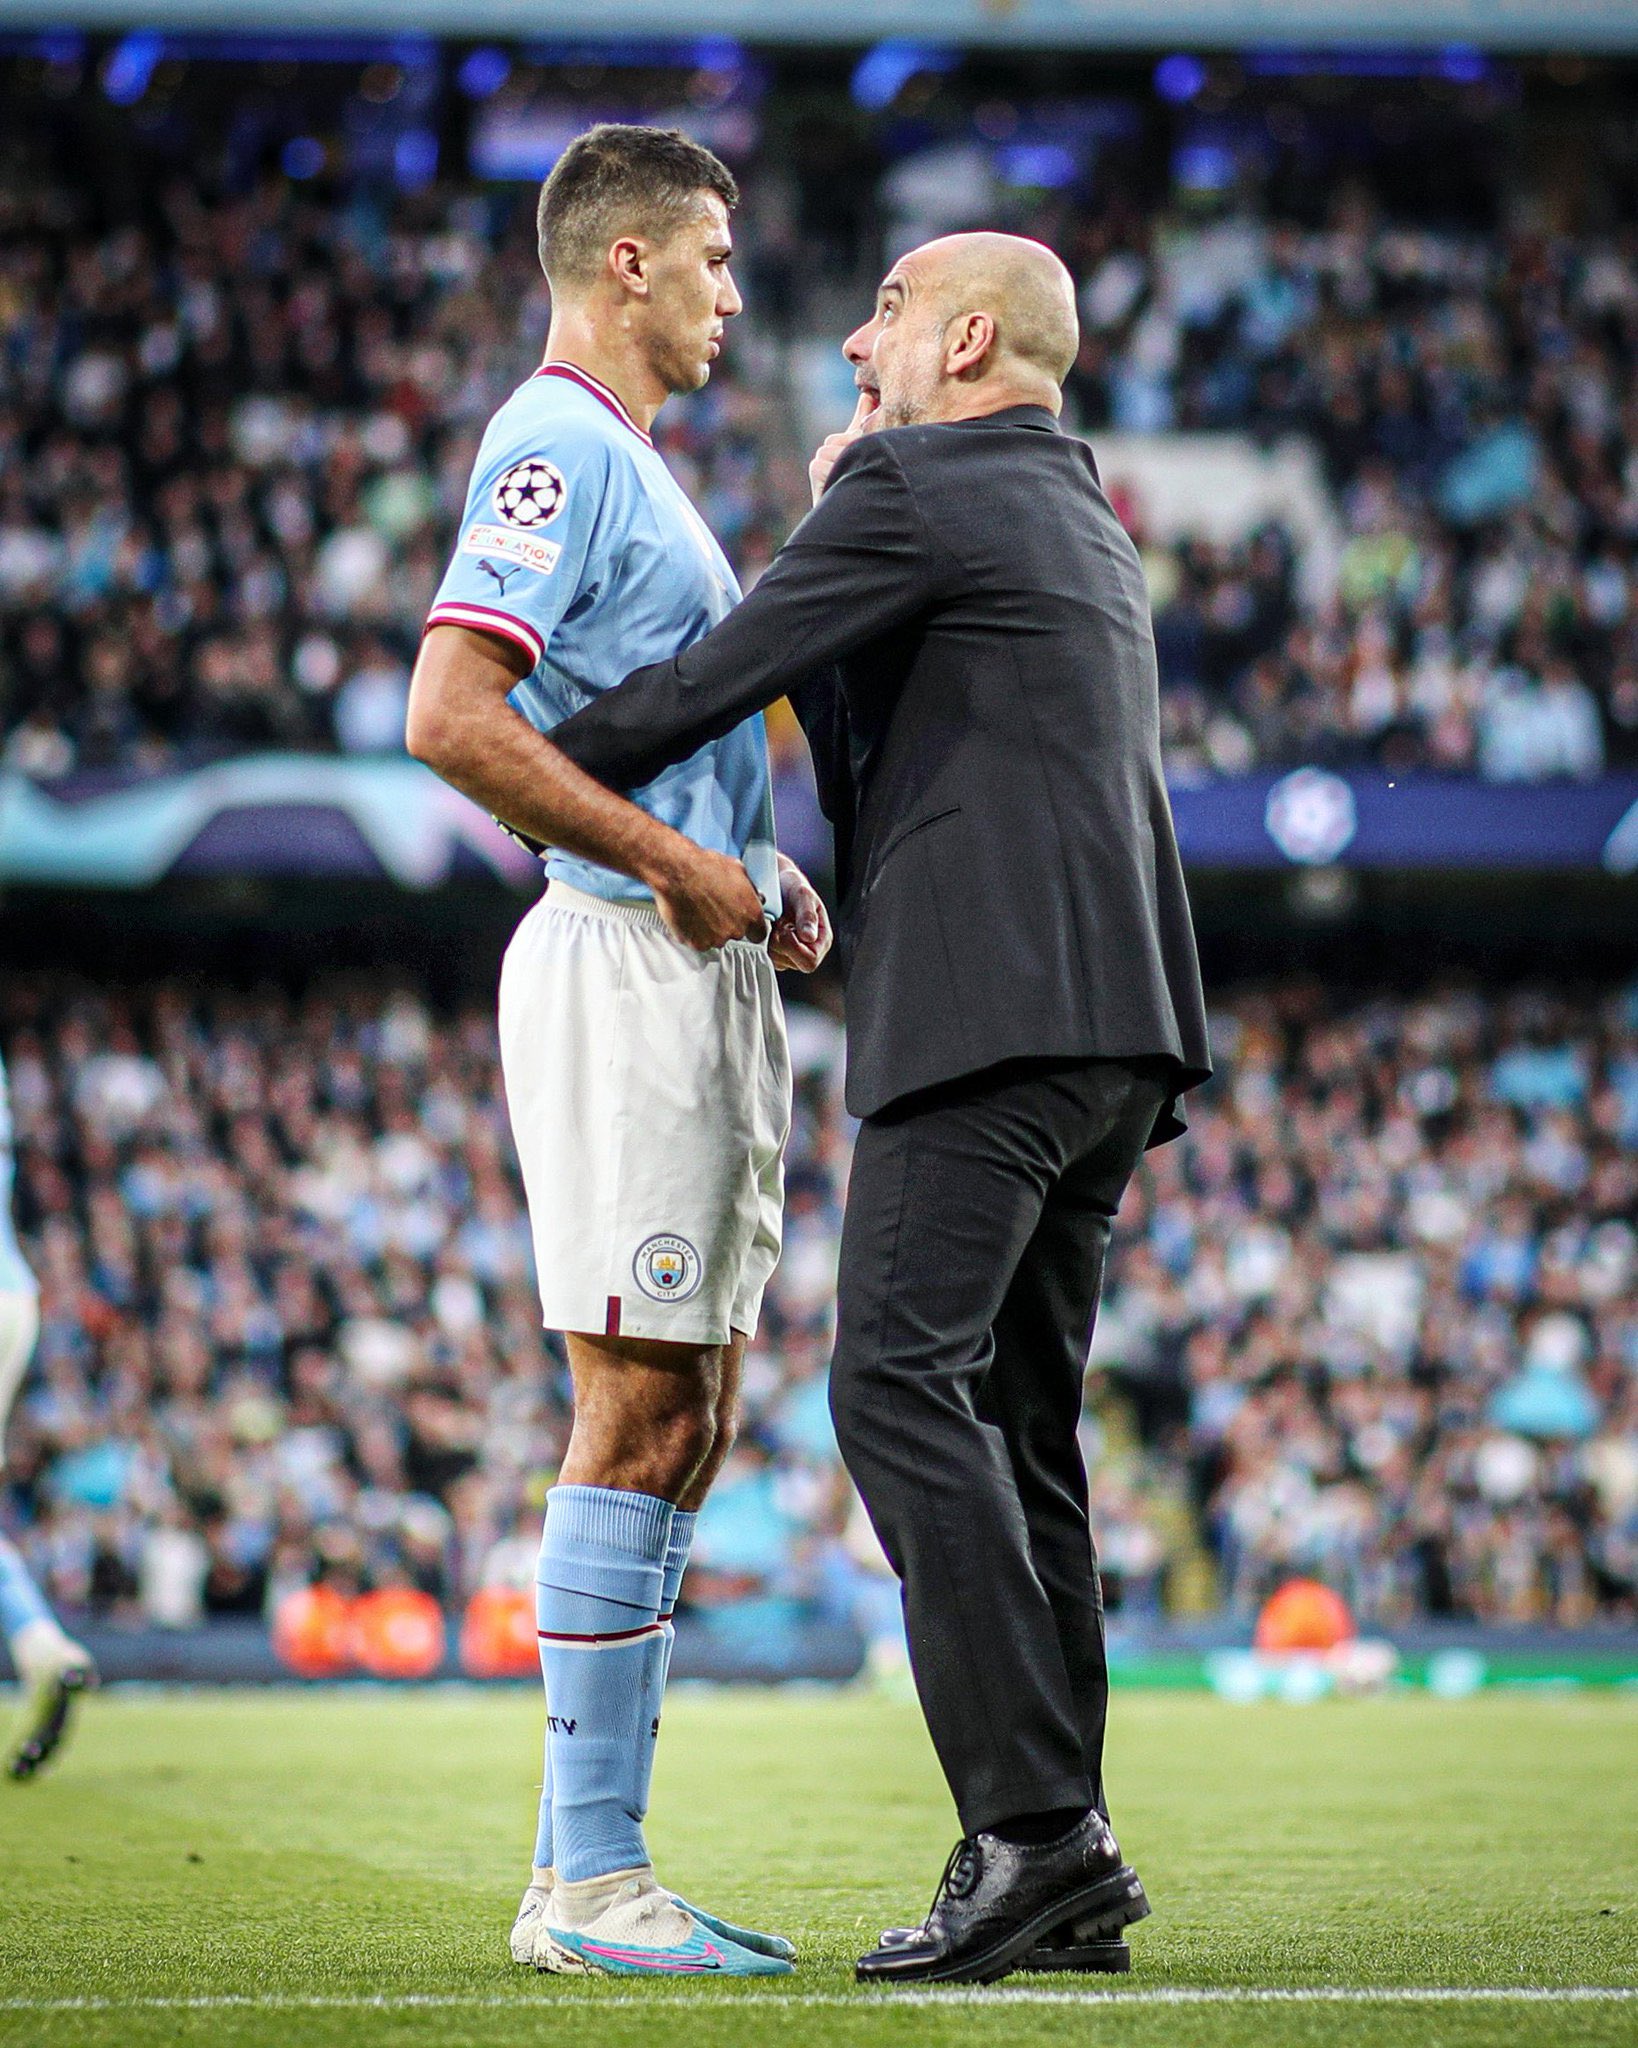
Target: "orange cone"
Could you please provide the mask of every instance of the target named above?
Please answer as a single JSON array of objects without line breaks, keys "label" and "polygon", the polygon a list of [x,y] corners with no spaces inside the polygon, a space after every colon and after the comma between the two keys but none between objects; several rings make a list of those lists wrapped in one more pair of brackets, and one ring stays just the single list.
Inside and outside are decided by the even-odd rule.
[{"label": "orange cone", "polygon": [[1322,1583],[1306,1579],[1293,1579],[1280,1586],[1264,1605],[1256,1625],[1254,1640],[1256,1649],[1273,1653],[1298,1651],[1325,1652],[1353,1639],[1357,1632],[1352,1615],[1340,1596]]},{"label": "orange cone", "polygon": [[423,1678],[433,1675],[443,1663],[445,1644],[443,1611],[430,1595],[408,1587],[388,1587],[366,1594],[355,1603],[353,1611],[352,1646],[357,1663],[372,1676],[394,1678]]},{"label": "orange cone", "polygon": [[479,1589],[467,1606],[460,1636],[460,1659],[463,1670],[477,1678],[539,1676],[537,1625],[534,1598],[529,1592],[517,1588],[494,1586]]},{"label": "orange cone", "polygon": [[293,1591],[280,1602],[273,1619],[272,1640],[275,1653],[290,1670],[306,1678],[337,1677],[352,1668],[352,1602],[333,1587],[321,1584]]}]

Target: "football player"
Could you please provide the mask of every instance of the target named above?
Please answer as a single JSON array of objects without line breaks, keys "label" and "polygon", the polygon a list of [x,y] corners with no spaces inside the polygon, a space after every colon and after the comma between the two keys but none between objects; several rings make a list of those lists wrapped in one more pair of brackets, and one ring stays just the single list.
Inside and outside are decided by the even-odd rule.
[{"label": "football player", "polygon": [[545,1326],[565,1332],[576,1406],[571,1439],[546,1515],[538,1572],[538,1628],[548,1710],[545,1776],[531,1879],[511,1935],[515,1959],[565,1972],[773,1974],[790,1968],[790,1943],[729,1925],[679,1901],[656,1880],[642,1832],[677,1598],[697,1512],[732,1440],[744,1347],[779,1250],[790,1069],[775,968],[814,969],[831,941],[818,895],[776,848],[765,734],[759,716],[730,729],[625,802],[579,773],[542,736],[639,664],[676,654],[724,616],[740,595],[728,561],[656,450],[648,430],[667,397],[701,388],[740,299],[730,272],[735,181],[714,155],[672,130],[601,125],[570,144],[541,191],[538,241],[553,308],[543,367],[500,408],[480,446],[460,535],[415,668],[408,719],[409,750],[546,853],[547,889],[513,937],[502,968],[498,1019],[509,1112],[526,1187]]}]

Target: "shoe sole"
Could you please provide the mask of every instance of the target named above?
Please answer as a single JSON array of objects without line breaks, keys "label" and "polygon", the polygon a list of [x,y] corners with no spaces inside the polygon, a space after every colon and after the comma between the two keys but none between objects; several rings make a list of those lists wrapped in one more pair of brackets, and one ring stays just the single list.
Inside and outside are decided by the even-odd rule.
[{"label": "shoe sole", "polygon": [[965,1982],[992,1983],[1019,1966],[1021,1959],[1040,1947],[1046,1937],[1068,1925],[1085,1947],[1115,1939],[1123,1929],[1147,1916],[1151,1910],[1136,1870],[1124,1863],[1113,1875],[1043,1910],[984,1953],[944,1967],[877,1972],[865,1969],[862,1958],[854,1973],[860,1983],[890,1985],[909,1983]]},{"label": "shoe sole", "polygon": [[42,1718],[29,1735],[21,1741],[7,1764],[7,1774],[14,1782],[28,1782],[50,1760],[65,1739],[77,1698],[92,1687],[94,1680],[89,1672],[75,1669],[62,1673],[51,1684],[48,1703]]},{"label": "shoe sole", "polygon": [[[1131,1952],[1122,1935],[1111,1937],[1093,1916],[1066,1923],[1057,1930],[1059,1937],[1068,1937],[1052,1946],[1037,1947],[1018,1966],[1024,1970],[1045,1972],[1056,1970],[1115,1973],[1125,1973],[1131,1970]],[[1145,1895],[1135,1919],[1140,1920],[1151,1911]]]},{"label": "shoe sole", "polygon": [[532,1965],[539,1973],[589,1976],[602,1973],[596,1971],[577,1953],[561,1946],[546,1931],[537,1941],[531,1959]]},{"label": "shoe sole", "polygon": [[1072,1973],[1095,1974],[1127,1974],[1132,1970],[1132,1950],[1124,1940],[1117,1940],[1034,1948],[1015,1965],[1020,1972],[1033,1974]]},{"label": "shoe sole", "polygon": [[749,1971],[690,1968],[618,1970],[606,1968],[559,1943],[549,1931],[544,1931],[536,1946],[532,1960],[537,1972],[602,1978],[609,1977],[664,1977],[671,1978],[779,1976],[792,1974],[792,1965],[777,1958],[767,1959],[783,1965],[774,1969]]}]

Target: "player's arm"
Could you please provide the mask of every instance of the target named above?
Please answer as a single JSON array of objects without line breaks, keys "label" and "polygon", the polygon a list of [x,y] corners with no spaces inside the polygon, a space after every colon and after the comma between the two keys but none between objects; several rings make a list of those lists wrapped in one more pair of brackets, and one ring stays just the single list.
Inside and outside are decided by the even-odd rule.
[{"label": "player's arm", "polygon": [[552,742],[579,765],[614,788],[636,787],[787,693],[806,724],[810,714],[802,682],[924,609],[943,589],[956,568],[927,530],[889,439],[866,436],[843,451],[825,493],[748,596],[724,620],[675,659],[638,670],[555,729]]},{"label": "player's arm", "polygon": [[649,888],[673,936],[706,951],[739,936],[760,936],[767,926],[760,899],[742,863],[705,849],[612,792],[574,765],[506,701],[530,665],[526,651],[501,635],[447,623],[432,625],[422,644],[411,685],[406,731],[407,750],[480,806],[545,845],[556,846],[632,877]]}]

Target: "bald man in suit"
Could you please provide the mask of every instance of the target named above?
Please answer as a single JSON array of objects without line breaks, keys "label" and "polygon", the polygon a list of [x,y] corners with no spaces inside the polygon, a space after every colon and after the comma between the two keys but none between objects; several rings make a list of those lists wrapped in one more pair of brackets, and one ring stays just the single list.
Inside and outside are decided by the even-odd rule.
[{"label": "bald man in suit", "polygon": [[941,238],[901,259],[882,282],[872,316],[844,345],[861,393],[855,420],[814,458],[815,505],[747,600],[677,658],[637,672],[553,732],[568,759],[615,788],[636,785],[783,693],[797,706],[836,839],[849,1052],[847,1102],[861,1122],[844,1226],[832,1402],[840,1445],[903,1589],[915,1682],[965,1830],[923,1926],[892,1932],[857,1967],[868,1982],[986,1981],[1019,1967],[1127,1968],[1123,1930],[1149,1906],[1109,1827],[1101,1782],[1107,1687],[1101,1600],[1076,1426],[1111,1220],[1142,1150],[1181,1131],[1179,1096],[1209,1074],[1202,987],[1160,758],[1157,675],[1144,575],[1083,443],[1060,432],[1061,384],[1078,346],[1074,294],[1065,269],[1041,244],[988,233]]}]

